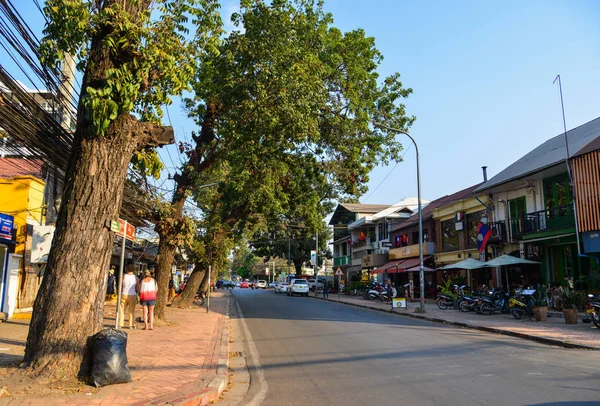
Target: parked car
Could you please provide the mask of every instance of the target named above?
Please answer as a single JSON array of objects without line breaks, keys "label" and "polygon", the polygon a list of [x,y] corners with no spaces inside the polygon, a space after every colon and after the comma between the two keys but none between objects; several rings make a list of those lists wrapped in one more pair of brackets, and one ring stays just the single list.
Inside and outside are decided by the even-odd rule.
[{"label": "parked car", "polygon": [[272,282],[269,284],[269,288],[270,288],[274,289],[277,285],[277,282]]},{"label": "parked car", "polygon": [[295,294],[299,294],[302,296],[308,296],[309,290],[309,285],[307,280],[303,279],[295,279],[290,285],[286,291],[287,296],[292,296]]},{"label": "parked car", "polygon": [[258,280],[256,287],[259,288],[266,289],[267,287],[267,282],[264,280]]},{"label": "parked car", "polygon": [[242,283],[241,281],[240,288],[250,288],[249,282],[245,281],[243,281]]},{"label": "parked car", "polygon": [[276,285],[275,289],[275,293],[286,293],[286,289],[289,285],[289,283],[287,282],[280,282]]},{"label": "parked car", "polygon": [[241,287],[241,282],[237,281],[236,281],[234,285],[236,287]]},{"label": "parked car", "polygon": [[228,280],[223,280],[223,288],[229,289],[231,288],[232,290],[235,286],[235,285],[232,281]]}]

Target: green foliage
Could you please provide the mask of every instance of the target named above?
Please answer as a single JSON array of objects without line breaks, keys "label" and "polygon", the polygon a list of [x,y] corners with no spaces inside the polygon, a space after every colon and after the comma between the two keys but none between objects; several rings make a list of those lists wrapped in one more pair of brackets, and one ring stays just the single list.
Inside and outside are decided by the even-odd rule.
[{"label": "green foliage", "polygon": [[569,288],[564,288],[560,296],[557,301],[557,309],[577,309],[582,311],[585,310],[585,305],[587,301],[587,296],[585,292],[581,291],[577,291],[573,289]]},{"label": "green foliage", "polygon": [[154,201],[155,225],[155,230],[160,236],[162,243],[172,247],[184,247],[192,245],[194,236],[196,231],[196,224],[189,216],[175,217],[173,207],[169,204],[161,200]]},{"label": "green foliage", "polygon": [[[400,101],[411,93],[411,89],[403,89],[398,73],[380,81],[377,68],[383,57],[375,47],[374,40],[359,29],[345,33],[334,27],[332,16],[323,11],[321,2],[306,0],[283,0],[274,2],[247,2],[233,20],[244,27],[245,32],[235,31],[224,38],[217,53],[208,55],[198,72],[194,98],[186,101],[187,107],[200,126],[213,122],[206,119],[214,113],[217,138],[206,146],[206,151],[228,162],[235,176],[232,191],[248,190],[244,183],[254,184],[259,180],[269,186],[247,198],[248,203],[257,206],[266,202],[279,212],[288,213],[291,199],[302,199],[312,208],[321,200],[360,195],[365,191],[369,173],[376,164],[400,159],[401,144],[396,140],[396,135],[372,127],[372,121],[405,129],[413,123],[415,117],[407,117]],[[313,223],[319,216],[315,212],[303,214],[311,216]]]},{"label": "green foliage", "polygon": [[453,279],[449,279],[445,280],[442,280],[442,285],[438,285],[438,288],[440,288],[443,295],[451,296],[453,300],[457,300],[458,296],[454,293],[453,289],[455,284]]},{"label": "green foliage", "polygon": [[[54,69],[69,55],[76,58],[79,71],[90,73],[93,66],[96,77],[87,77],[89,85],[83,91],[82,104],[96,134],[103,135],[112,121],[122,114],[137,112],[144,121],[159,122],[162,116],[161,106],[171,104],[171,98],[191,89],[190,84],[198,68],[199,60],[206,52],[217,52],[218,37],[222,33],[217,0],[155,0],[153,8],[157,15],[153,17],[145,4],[137,0],[115,1],[106,0],[101,4],[91,0],[47,0],[44,7],[44,13],[48,19],[40,49],[42,60],[49,68]],[[191,36],[189,24],[197,29]]]},{"label": "green foliage", "polygon": [[536,291],[533,296],[534,302],[534,306],[541,307],[547,306],[547,296],[548,290],[546,286],[542,285],[540,285],[540,286]]},{"label": "green foliage", "polygon": [[133,169],[146,176],[151,176],[156,179],[160,179],[161,171],[165,168],[157,153],[155,149],[145,149],[133,155],[132,160]]}]

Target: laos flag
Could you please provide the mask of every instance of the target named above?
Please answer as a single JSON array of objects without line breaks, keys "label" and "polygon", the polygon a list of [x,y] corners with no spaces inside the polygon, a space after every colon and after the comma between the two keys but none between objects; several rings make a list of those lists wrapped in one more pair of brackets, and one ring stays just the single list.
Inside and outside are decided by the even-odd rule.
[{"label": "laos flag", "polygon": [[483,253],[484,251],[488,241],[492,234],[492,232],[486,225],[481,222],[479,222],[478,227],[478,235],[477,239],[478,245],[478,252]]}]

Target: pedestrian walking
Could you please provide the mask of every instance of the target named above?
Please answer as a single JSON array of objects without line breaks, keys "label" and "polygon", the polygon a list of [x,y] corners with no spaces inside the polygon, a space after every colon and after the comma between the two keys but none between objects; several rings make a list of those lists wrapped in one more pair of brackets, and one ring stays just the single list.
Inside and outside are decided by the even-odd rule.
[{"label": "pedestrian walking", "polygon": [[328,282],[326,281],[324,282],[323,291],[323,298],[328,299]]},{"label": "pedestrian walking", "polygon": [[122,287],[122,297],[119,305],[120,309],[119,326],[121,329],[124,325],[125,314],[127,313],[128,317],[129,327],[131,329],[135,329],[134,313],[137,300],[137,295],[139,279],[134,274],[134,264],[129,264],[126,269],[127,273],[123,276]]},{"label": "pedestrian walking", "polygon": [[143,308],[144,330],[153,330],[154,312],[154,308],[156,304],[157,290],[157,284],[154,278],[153,278],[150,270],[145,270],[144,279],[140,281],[140,285],[139,289],[140,295],[140,302]]}]

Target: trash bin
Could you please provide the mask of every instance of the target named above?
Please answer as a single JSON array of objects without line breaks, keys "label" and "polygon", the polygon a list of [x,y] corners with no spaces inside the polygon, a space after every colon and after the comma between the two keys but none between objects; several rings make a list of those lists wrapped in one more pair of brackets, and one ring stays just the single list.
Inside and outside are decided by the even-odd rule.
[{"label": "trash bin", "polygon": [[92,383],[97,387],[120,383],[126,383],[131,381],[126,352],[127,342],[127,335],[124,331],[111,328],[106,328],[95,334],[91,339],[93,364],[92,373]]}]

